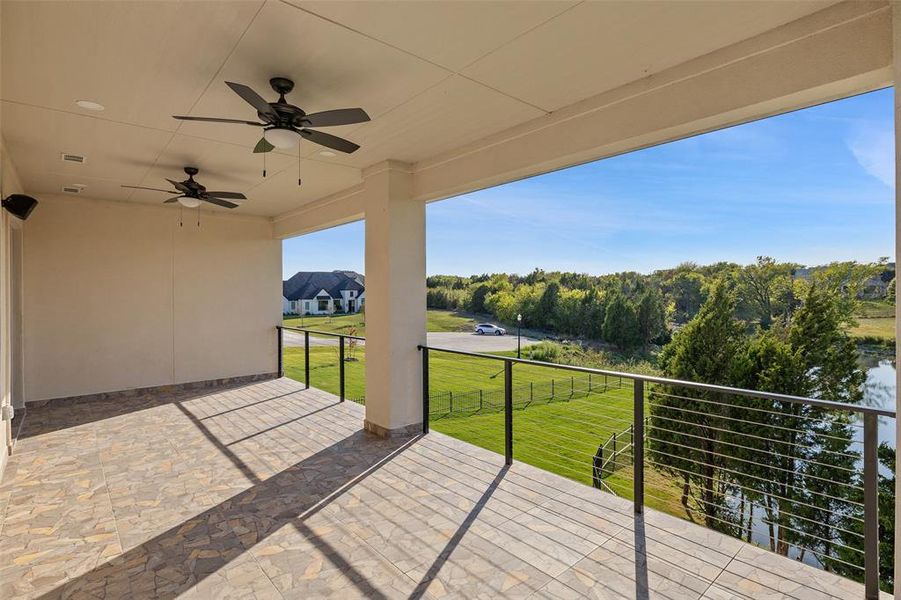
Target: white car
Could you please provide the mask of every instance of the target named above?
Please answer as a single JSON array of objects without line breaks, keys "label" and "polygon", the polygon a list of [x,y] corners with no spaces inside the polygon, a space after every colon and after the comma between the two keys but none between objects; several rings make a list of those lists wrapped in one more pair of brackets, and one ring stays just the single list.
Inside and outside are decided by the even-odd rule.
[{"label": "white car", "polygon": [[475,333],[479,335],[493,334],[498,336],[505,335],[507,333],[505,329],[489,323],[481,323],[475,326]]}]

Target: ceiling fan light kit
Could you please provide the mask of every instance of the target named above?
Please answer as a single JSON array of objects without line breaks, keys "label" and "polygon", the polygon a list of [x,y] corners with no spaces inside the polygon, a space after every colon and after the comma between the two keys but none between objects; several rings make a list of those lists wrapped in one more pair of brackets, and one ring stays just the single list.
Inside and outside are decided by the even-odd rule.
[{"label": "ceiling fan light kit", "polygon": [[315,128],[348,125],[366,122],[371,119],[362,108],[337,109],[308,114],[302,109],[287,102],[285,98],[294,88],[294,81],[283,77],[272,77],[269,82],[271,87],[280,96],[276,102],[268,102],[255,91],[246,85],[232,82],[226,82],[230,89],[256,110],[259,121],[253,121],[212,117],[174,116],[174,119],[209,122],[241,124],[264,128],[264,136],[256,146],[253,152],[267,152],[275,148],[293,148],[301,137],[328,148],[349,154],[359,149],[359,145],[342,138],[316,130]]},{"label": "ceiling fan light kit", "polygon": [[297,146],[300,139],[300,134],[295,130],[284,128],[272,128],[265,131],[266,137],[260,140],[266,142],[279,149],[289,149]]},{"label": "ceiling fan light kit", "polygon": [[223,191],[207,191],[206,187],[194,180],[194,176],[200,171],[195,167],[184,167],[184,172],[188,175],[188,179],[180,182],[170,179],[165,179],[176,189],[170,190],[140,186],[122,185],[123,188],[153,191],[166,193],[174,196],[164,201],[164,203],[172,203],[177,202],[188,208],[197,208],[204,202],[231,209],[240,206],[230,200],[243,200],[247,198],[243,193]]}]

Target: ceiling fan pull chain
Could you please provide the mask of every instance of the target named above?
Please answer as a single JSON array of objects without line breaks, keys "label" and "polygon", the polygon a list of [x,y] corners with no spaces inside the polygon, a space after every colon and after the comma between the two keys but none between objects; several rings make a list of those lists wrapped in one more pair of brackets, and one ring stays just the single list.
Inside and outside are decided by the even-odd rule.
[{"label": "ceiling fan pull chain", "polygon": [[180,204],[179,209],[179,226],[183,228],[183,208]]},{"label": "ceiling fan pull chain", "polygon": [[[265,178],[267,173],[266,168],[266,152],[262,152],[263,162],[263,178]],[[265,131],[264,129],[263,136],[263,140],[265,140],[266,139],[265,135]]]},{"label": "ceiling fan pull chain", "polygon": [[301,145],[302,144],[298,143],[298,178],[297,183],[300,187],[302,183],[301,178]]},{"label": "ceiling fan pull chain", "polygon": [[201,225],[200,218],[200,208],[198,205],[197,210],[197,226],[199,229]]}]

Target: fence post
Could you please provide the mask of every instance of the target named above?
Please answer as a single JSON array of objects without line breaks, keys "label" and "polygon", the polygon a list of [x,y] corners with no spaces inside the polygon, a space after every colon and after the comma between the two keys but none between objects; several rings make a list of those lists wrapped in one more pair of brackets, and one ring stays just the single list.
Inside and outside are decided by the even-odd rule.
[{"label": "fence post", "polygon": [[479,400],[480,398],[479,407],[480,412],[483,408],[483,391],[480,387],[479,392]]},{"label": "fence post", "polygon": [[344,336],[338,336],[339,346],[339,379],[340,401],[345,401],[345,359]]},{"label": "fence post", "polygon": [[453,390],[449,391],[449,413],[453,413]]},{"label": "fence post", "polygon": [[304,343],[305,387],[308,390],[310,386],[310,338],[309,331],[304,331]]},{"label": "fence post", "polygon": [[530,381],[529,385],[530,389],[530,403],[532,402],[534,398],[533,387],[533,382]]},{"label": "fence post", "polygon": [[505,398],[505,465],[511,465],[513,460],[513,414],[512,391],[512,371],[513,363],[509,360],[504,360],[504,370],[505,380],[504,384]]},{"label": "fence post", "polygon": [[588,393],[591,394],[592,390],[592,375],[590,372],[588,375]]},{"label": "fence post", "polygon": [[644,380],[636,379],[633,384],[634,397],[633,440],[633,462],[634,510],[636,514],[643,514],[644,488],[644,447]]},{"label": "fence post", "polygon": [[612,436],[611,435],[612,451],[610,457],[610,474],[614,473],[616,469],[616,460],[617,462],[616,450],[617,434],[614,432]]},{"label": "fence post", "polygon": [[552,401],[555,397],[555,380],[553,379],[551,379],[551,399]]},{"label": "fence post", "polygon": [[279,378],[284,377],[284,366],[283,355],[284,351],[283,340],[283,330],[281,326],[277,326],[277,340],[278,346],[277,353],[278,351],[277,360],[277,375]]},{"label": "fence post", "polygon": [[878,422],[876,414],[866,413],[864,417],[864,448],[863,452],[864,492],[864,542],[865,582],[865,599],[870,600],[877,600],[879,596],[879,532],[878,499]]},{"label": "fence post", "polygon": [[571,398],[574,394],[574,376],[571,376],[571,387],[570,396]]},{"label": "fence post", "polygon": [[429,376],[429,349],[424,347],[421,349],[422,355],[422,408],[423,412],[422,429],[423,434],[427,434],[429,431]]}]

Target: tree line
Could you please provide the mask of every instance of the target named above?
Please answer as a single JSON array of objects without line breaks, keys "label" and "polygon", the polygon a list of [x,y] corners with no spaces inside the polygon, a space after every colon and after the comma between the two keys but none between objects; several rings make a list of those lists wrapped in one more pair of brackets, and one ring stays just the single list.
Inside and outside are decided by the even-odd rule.
[{"label": "tree line", "polygon": [[704,266],[688,263],[649,274],[626,272],[597,276],[565,272],[548,272],[537,269],[526,275],[500,274],[469,276],[438,275],[427,278],[427,302],[429,307],[485,314],[511,326],[521,314],[523,326],[579,338],[605,341],[627,351],[653,344],[663,345],[669,341],[671,328],[686,324],[697,315],[716,281],[729,281],[734,292],[736,317],[765,329],[797,308],[813,283],[838,291],[846,304],[851,304],[862,294],[872,292],[870,283],[876,278],[892,282],[888,289],[880,288],[882,294],[894,293],[894,271],[884,260],[874,263],[839,262],[804,270],[800,265],[761,256],[751,266],[722,262]]}]

